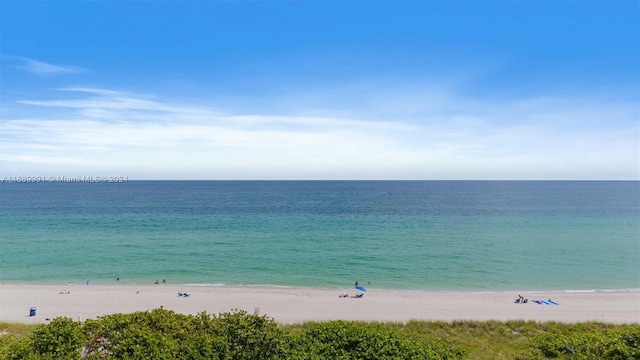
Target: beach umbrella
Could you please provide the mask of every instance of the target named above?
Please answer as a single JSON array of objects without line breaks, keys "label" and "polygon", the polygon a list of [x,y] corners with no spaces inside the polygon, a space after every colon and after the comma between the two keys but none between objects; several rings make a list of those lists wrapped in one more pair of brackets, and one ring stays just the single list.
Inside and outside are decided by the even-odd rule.
[{"label": "beach umbrella", "polygon": [[357,286],[354,288],[363,292],[367,292],[366,288],[362,286]]}]

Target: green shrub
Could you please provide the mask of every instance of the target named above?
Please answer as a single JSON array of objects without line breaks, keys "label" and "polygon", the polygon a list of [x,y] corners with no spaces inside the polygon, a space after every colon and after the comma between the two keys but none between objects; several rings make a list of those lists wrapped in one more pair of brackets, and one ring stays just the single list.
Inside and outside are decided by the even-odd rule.
[{"label": "green shrub", "polygon": [[86,342],[86,338],[79,323],[73,321],[72,319],[64,317],[54,318],[48,325],[40,325],[29,338],[32,351],[31,355],[36,357],[49,358],[61,360],[68,359],[77,359],[84,343]]},{"label": "green shrub", "polygon": [[126,315],[118,314],[106,316],[98,320],[87,320],[84,325],[84,329],[89,339],[85,351],[85,355],[90,358],[99,358],[108,356],[119,359],[170,359],[176,352],[177,345],[175,339],[176,332],[179,332],[180,320],[181,315],[162,309],[157,309],[150,312],[138,312]]},{"label": "green shrub", "polygon": [[585,331],[578,331],[574,333],[564,334],[560,334],[548,333],[535,337],[532,342],[533,347],[543,356],[547,358],[574,359],[640,359],[640,328],[632,326],[615,329],[598,330],[589,332]]},{"label": "green shrub", "polygon": [[263,316],[253,315],[249,315],[244,311],[236,311],[231,313],[223,313],[217,318],[219,334],[225,339],[228,345],[228,357],[236,360],[246,359],[248,360],[253,359],[258,360],[265,359],[280,359],[285,358],[289,351],[287,336],[278,326],[274,321]]},{"label": "green shrub", "polygon": [[27,340],[28,339],[20,339],[13,335],[4,335],[0,337],[0,359],[11,360],[26,359],[30,352],[31,346]]},{"label": "green shrub", "polygon": [[331,359],[453,359],[462,357],[462,352],[448,347],[437,341],[430,341],[424,338],[409,335],[397,330],[392,330],[382,324],[368,324],[356,322],[340,321],[313,323],[300,337],[299,349],[314,358]]},{"label": "green shrub", "polygon": [[221,314],[217,317],[201,313],[196,316],[182,315],[161,308],[148,312],[139,312],[125,315],[119,314],[106,316],[98,320],[88,320],[84,327],[89,339],[85,352],[87,358],[144,359],[274,359],[282,358],[286,353],[287,343],[284,339],[285,335],[273,320],[239,311]]},{"label": "green shrub", "polygon": [[106,316],[97,320],[87,320],[84,326],[89,340],[85,349],[86,358],[143,359],[223,359],[228,350],[225,338],[215,335],[214,326],[210,316],[205,313],[194,316],[184,315],[163,309],[156,309],[149,312],[138,312],[124,315],[118,314]]}]

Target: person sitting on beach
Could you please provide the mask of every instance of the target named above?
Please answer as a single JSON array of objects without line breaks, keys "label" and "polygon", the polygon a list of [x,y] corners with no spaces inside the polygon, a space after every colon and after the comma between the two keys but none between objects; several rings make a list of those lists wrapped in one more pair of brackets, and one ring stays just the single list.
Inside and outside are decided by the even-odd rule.
[{"label": "person sitting on beach", "polygon": [[348,296],[349,295],[345,292],[344,292],[340,295],[338,296],[341,298],[347,298]]},{"label": "person sitting on beach", "polygon": [[518,301],[516,302],[520,303],[524,303],[524,299],[525,300],[523,296],[522,295],[518,295]]}]

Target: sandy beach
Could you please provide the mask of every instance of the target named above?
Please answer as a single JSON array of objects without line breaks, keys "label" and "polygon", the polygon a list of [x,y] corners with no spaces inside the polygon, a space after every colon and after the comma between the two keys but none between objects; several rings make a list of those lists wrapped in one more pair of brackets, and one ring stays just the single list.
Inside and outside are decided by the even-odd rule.
[{"label": "sandy beach", "polygon": [[[113,313],[128,313],[162,307],[185,314],[196,314],[203,311],[212,314],[239,309],[273,318],[280,323],[296,323],[340,319],[349,320],[406,322],[410,320],[523,320],[572,322],[597,321],[616,323],[640,323],[640,292],[520,292],[529,302],[525,304],[514,304],[517,293],[489,292],[438,292],[383,290],[371,289],[361,298],[341,298],[342,289],[284,288],[210,286],[138,285],[75,285],[67,286],[2,284],[0,288],[0,321],[30,323],[45,323],[50,319],[60,316],[83,320]],[[540,305],[531,301],[552,299],[560,305]],[[345,289],[351,297],[358,293],[352,289]],[[30,316],[30,309],[36,307],[36,316]],[[185,297],[177,294],[187,292],[191,296]]]}]

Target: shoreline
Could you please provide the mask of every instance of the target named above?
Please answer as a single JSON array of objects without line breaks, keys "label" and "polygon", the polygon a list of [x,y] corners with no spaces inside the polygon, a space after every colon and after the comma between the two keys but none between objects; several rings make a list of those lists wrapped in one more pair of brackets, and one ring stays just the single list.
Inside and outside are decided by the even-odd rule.
[{"label": "shoreline", "polygon": [[[345,289],[353,289],[353,285],[340,286],[335,284],[313,285],[253,284],[213,283],[197,283],[189,282],[181,283],[170,281],[156,284],[152,282],[116,281],[112,279],[101,279],[99,280],[91,280],[89,286],[100,287],[169,287],[208,288],[240,288],[263,289],[291,289],[322,290],[341,291]],[[441,288],[437,287],[429,288],[387,287],[380,287],[365,283],[359,284],[378,291],[389,292],[409,292],[432,293],[505,293],[509,294],[520,293],[534,294],[557,293],[640,293],[640,288],[596,288],[574,289],[558,289],[554,288],[544,289],[527,289],[523,288],[515,289],[487,289],[469,288],[465,289],[455,288]],[[34,286],[83,287],[87,286],[86,282],[44,281],[1,280],[0,289],[5,286]]]},{"label": "shoreline", "polygon": [[[640,291],[633,289],[627,291],[589,290],[572,292],[566,291],[525,291],[515,292],[394,290],[369,288],[362,298],[352,297],[361,292],[351,288],[323,288],[209,285],[137,284],[82,284],[68,285],[8,284],[0,284],[0,321],[23,323],[43,323],[60,315],[81,321],[111,314],[150,310],[161,307],[181,313],[194,315],[204,311],[210,314],[240,310],[273,318],[277,323],[300,323],[308,321],[351,320],[373,322],[407,322],[411,320],[440,321],[475,320],[479,321],[494,320],[502,321],[513,320],[552,321],[573,323],[578,322],[595,321],[619,324],[624,323],[640,323]],[[535,304],[532,300],[545,300],[552,299],[560,305]],[[529,300],[526,304],[514,304],[519,293]],[[31,307],[36,307],[36,316],[29,316]],[[343,291],[348,293],[348,298],[338,297]],[[177,295],[186,292],[188,297]]]}]

